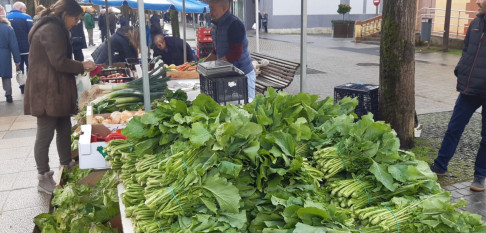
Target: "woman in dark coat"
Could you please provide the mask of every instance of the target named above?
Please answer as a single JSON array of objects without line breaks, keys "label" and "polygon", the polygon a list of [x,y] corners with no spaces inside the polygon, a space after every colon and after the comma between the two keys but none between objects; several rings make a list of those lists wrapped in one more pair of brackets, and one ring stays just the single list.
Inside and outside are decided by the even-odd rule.
[{"label": "woman in dark coat", "polygon": [[[110,38],[111,43],[112,57],[112,63],[122,62],[126,62],[126,58],[138,58],[138,53],[140,41],[139,36],[139,32],[138,28],[128,28],[124,27],[117,30],[115,34]],[[108,64],[108,51],[107,40],[101,45],[91,54],[96,64]]]},{"label": "woman in dark coat", "polygon": [[9,103],[13,103],[12,94],[11,82],[12,76],[12,66],[11,59],[13,54],[15,64],[18,70],[19,68],[20,60],[20,56],[19,49],[14,30],[10,25],[10,23],[5,16],[5,12],[4,8],[0,4],[0,76],[2,79],[2,85],[5,92],[6,101]]},{"label": "woman in dark coat", "polygon": [[[184,57],[183,49],[184,43],[182,39],[175,37],[164,37],[163,34],[157,34],[154,38],[154,57],[161,56],[165,64],[171,64],[180,65],[184,63]],[[185,44],[186,47],[187,61],[191,62],[194,61],[194,55],[192,50],[188,43]]]},{"label": "woman in dark coat", "polygon": [[49,166],[49,148],[55,132],[57,132],[56,142],[60,163],[68,170],[75,166],[71,158],[70,138],[71,130],[71,116],[77,113],[77,92],[75,75],[93,70],[97,67],[92,61],[80,62],[72,59],[73,55],[69,30],[76,26],[81,17],[83,10],[75,0],[60,0],[42,12],[40,20],[35,24],[29,34],[30,51],[29,56],[29,69],[24,98],[24,114],[37,117],[37,132],[34,150],[34,155],[38,172],[38,191],[52,194],[56,183],[53,178],[54,173]]},{"label": "woman in dark coat", "polygon": [[83,49],[87,48],[87,45],[84,32],[83,25],[83,21],[80,21],[71,31],[72,45],[73,49],[74,59],[78,61],[84,61],[84,56],[82,50]]}]

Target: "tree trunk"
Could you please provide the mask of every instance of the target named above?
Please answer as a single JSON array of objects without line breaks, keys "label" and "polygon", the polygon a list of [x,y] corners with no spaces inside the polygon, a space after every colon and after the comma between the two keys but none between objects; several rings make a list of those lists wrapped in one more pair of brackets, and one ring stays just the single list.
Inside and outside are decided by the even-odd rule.
[{"label": "tree trunk", "polygon": [[179,22],[178,13],[176,10],[170,10],[170,18],[171,22],[172,30],[173,37],[177,37],[180,38]]},{"label": "tree trunk", "polygon": [[414,43],[415,33],[414,29],[416,17],[416,0],[395,0],[391,1],[383,1],[383,20],[382,35],[380,53],[380,75],[379,79],[380,83],[379,108],[380,118],[385,121],[391,124],[392,128],[396,131],[401,143],[401,148],[406,149],[413,147],[414,129],[415,94],[414,90],[415,86],[414,80],[415,70],[415,47]]}]

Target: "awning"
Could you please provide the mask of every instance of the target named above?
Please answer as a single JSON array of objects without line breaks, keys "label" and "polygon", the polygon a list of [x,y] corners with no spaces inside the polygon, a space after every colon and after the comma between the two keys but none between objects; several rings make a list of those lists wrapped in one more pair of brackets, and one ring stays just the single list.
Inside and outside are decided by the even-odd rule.
[{"label": "awning", "polygon": [[[183,12],[182,5],[182,0],[144,0],[144,6],[146,10],[150,10],[165,11],[169,10],[170,8],[175,9],[180,12]],[[185,0],[185,8],[186,13],[209,13],[209,5],[205,3],[194,0]],[[137,9],[137,0],[108,0],[108,6],[115,7],[122,7],[123,3],[128,4],[132,8]],[[100,5],[105,6],[105,0],[84,0],[84,3],[91,3],[96,5]]]},{"label": "awning", "polygon": [[[165,11],[169,10],[170,7],[171,9],[172,3],[167,0],[144,0],[144,6],[146,10],[150,10]],[[137,1],[138,0],[108,0],[108,6],[113,7],[120,7],[124,4],[122,3],[128,4],[131,8],[136,9],[138,8]],[[91,3],[95,5],[100,5],[104,6],[106,1],[102,0],[84,0],[84,3]]]},{"label": "awning", "polygon": [[[208,13],[209,11],[209,5],[205,3],[197,1],[198,0],[185,0],[185,12],[188,13]],[[182,6],[182,0],[168,0],[174,5],[175,9],[179,12],[181,12],[183,11]]]}]

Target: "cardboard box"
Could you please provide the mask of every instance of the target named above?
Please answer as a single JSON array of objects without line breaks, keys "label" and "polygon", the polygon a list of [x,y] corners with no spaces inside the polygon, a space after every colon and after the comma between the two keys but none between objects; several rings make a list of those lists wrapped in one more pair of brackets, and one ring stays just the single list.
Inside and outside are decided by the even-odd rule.
[{"label": "cardboard box", "polygon": [[171,72],[167,72],[167,76],[171,76],[171,80],[178,79],[199,79],[199,73],[196,71],[169,71]]},{"label": "cardboard box", "polygon": [[94,124],[92,125],[81,125],[81,131],[82,133],[79,139],[79,144],[78,148],[79,152],[79,165],[80,169],[111,169],[110,164],[105,160],[105,156],[102,151],[109,144],[106,142],[91,142],[91,134],[98,134],[102,137],[105,137],[112,132],[125,127],[127,125],[112,125]]}]

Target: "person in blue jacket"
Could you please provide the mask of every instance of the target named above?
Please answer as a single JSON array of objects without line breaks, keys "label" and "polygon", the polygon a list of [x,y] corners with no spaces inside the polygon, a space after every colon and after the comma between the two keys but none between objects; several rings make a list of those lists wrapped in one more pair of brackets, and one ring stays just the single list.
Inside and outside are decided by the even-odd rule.
[{"label": "person in blue jacket", "polygon": [[17,69],[19,68],[20,58],[19,50],[14,30],[10,25],[10,22],[5,18],[6,14],[4,9],[0,4],[0,76],[2,79],[2,85],[5,92],[6,101],[9,103],[13,103],[12,96],[12,91],[11,84],[12,72],[11,55],[13,55],[14,61],[16,64]]},{"label": "person in blue jacket", "polygon": [[[6,16],[15,32],[17,40],[21,58],[20,63],[20,69],[25,75],[28,71],[28,64],[29,48],[28,35],[33,25],[33,21],[31,16],[25,14],[26,10],[26,5],[21,2],[15,2],[12,7],[13,10]],[[19,86],[23,95],[24,92],[24,85]],[[23,68],[25,63],[25,69]]]},{"label": "person in blue jacket", "polygon": [[[162,34],[158,34],[154,36],[154,57],[161,56],[164,63],[169,65],[171,64],[180,65],[184,64],[184,55],[183,51],[184,47],[184,43],[182,39],[175,37],[166,37]],[[194,62],[194,55],[190,46],[186,41],[185,47],[186,45],[187,62]]]}]

